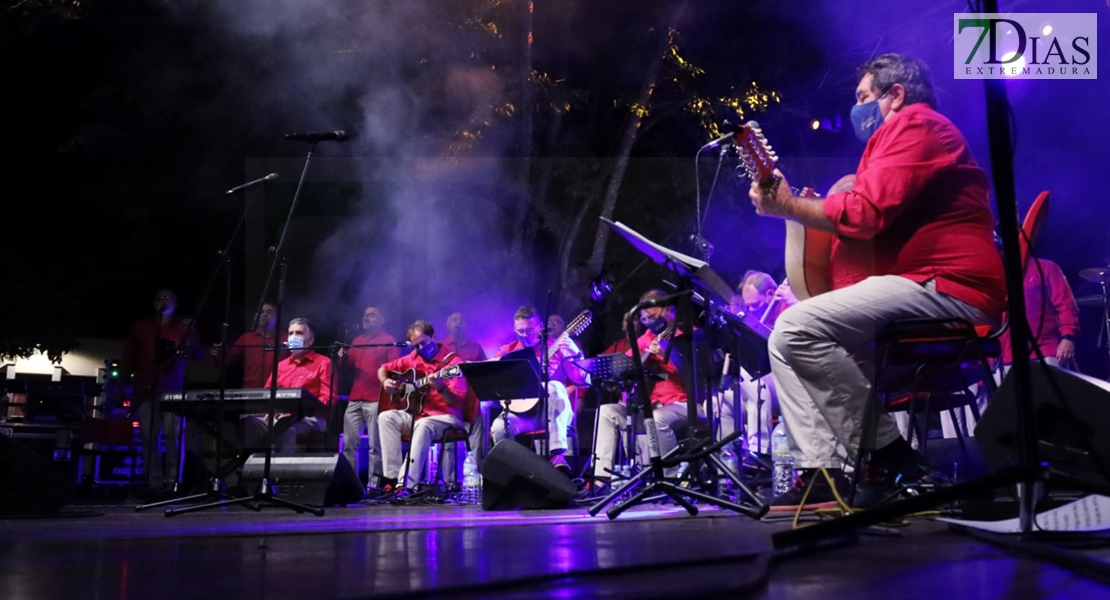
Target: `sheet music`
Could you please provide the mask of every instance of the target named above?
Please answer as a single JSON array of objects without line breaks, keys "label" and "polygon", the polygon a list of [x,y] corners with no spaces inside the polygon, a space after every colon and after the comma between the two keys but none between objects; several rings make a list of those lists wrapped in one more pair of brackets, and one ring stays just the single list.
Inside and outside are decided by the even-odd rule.
[{"label": "sheet music", "polygon": [[[1046,531],[1069,532],[1080,532],[1101,531],[1110,529],[1110,497],[1098,495],[1090,495],[1060,507],[1046,511],[1036,515],[1035,522],[1038,529]],[[997,533],[1021,533],[1020,519],[1016,518],[999,521],[976,521],[945,518],[938,518],[939,521]]]},{"label": "sheet music", "polygon": [[617,229],[627,233],[654,249],[662,255],[662,258],[672,257],[676,259],[697,271],[708,265],[706,262],[689,256],[680,252],[666,248],[652,241],[620,222],[613,222],[603,218],[602,219],[614,225]]}]

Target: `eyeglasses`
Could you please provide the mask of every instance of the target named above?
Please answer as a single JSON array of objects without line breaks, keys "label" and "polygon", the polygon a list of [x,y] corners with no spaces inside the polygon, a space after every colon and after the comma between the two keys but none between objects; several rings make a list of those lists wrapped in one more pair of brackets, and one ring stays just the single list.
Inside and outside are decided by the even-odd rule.
[{"label": "eyeglasses", "polygon": [[520,336],[530,336],[536,333],[540,328],[534,326],[529,328],[517,329],[515,330],[516,334]]}]

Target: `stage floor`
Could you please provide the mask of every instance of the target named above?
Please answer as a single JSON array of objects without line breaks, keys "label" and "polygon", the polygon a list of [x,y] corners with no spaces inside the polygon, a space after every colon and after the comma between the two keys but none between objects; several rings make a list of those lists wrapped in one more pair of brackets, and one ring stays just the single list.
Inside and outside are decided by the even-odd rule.
[{"label": "stage floor", "polygon": [[[547,511],[485,512],[474,506],[357,506],[327,509],[323,518],[272,507],[257,513],[239,507],[167,517],[157,510],[136,514],[132,505],[82,505],[67,506],[59,515],[41,518],[0,518],[0,596],[8,600],[35,599],[229,598],[269,600],[286,599],[393,597],[460,598],[712,598],[735,597],[812,599],[947,598],[1109,598],[1110,588],[1040,560],[1020,556],[977,541],[940,523],[920,519],[890,535],[861,535],[855,544],[789,556],[772,550],[771,535],[791,524],[762,522],[706,506],[693,518],[674,505],[651,504],[634,507],[615,520],[589,516],[584,508]],[[1104,543],[1083,554],[1105,566],[1110,564],[1110,552]]]}]

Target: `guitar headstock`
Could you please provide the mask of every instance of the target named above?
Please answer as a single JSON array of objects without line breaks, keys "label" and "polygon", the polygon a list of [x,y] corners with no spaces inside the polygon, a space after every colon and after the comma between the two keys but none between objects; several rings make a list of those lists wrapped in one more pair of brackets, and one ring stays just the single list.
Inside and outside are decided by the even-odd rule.
[{"label": "guitar headstock", "polygon": [[774,179],[773,171],[778,158],[763,134],[757,122],[749,120],[734,137],[734,144],[746,173],[749,178],[766,186],[772,184]]},{"label": "guitar headstock", "polygon": [[569,337],[575,337],[581,334],[587,328],[591,325],[593,316],[591,310],[585,310],[568,323],[565,330],[565,334]]}]

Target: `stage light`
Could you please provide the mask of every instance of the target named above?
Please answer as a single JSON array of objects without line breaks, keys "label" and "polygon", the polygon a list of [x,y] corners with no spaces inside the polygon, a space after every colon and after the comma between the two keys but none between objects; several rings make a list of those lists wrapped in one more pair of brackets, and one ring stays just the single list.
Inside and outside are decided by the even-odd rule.
[{"label": "stage light", "polygon": [[1053,30],[1052,24],[1047,23],[1042,26],[1041,32],[1043,36],[1047,36],[1051,34]]},{"label": "stage light", "polygon": [[1016,55],[1016,51],[1011,51],[1004,54],[1002,58],[1004,65],[1004,72],[1009,76],[1014,76],[1021,73],[1025,67],[1026,63],[1023,55],[1018,57],[1017,60],[1011,63],[1004,62],[1012,58]]},{"label": "stage light", "polygon": [[840,115],[838,114],[831,118],[812,119],[809,125],[811,130],[814,131],[824,130],[829,132],[838,133],[842,130],[842,123]]}]

